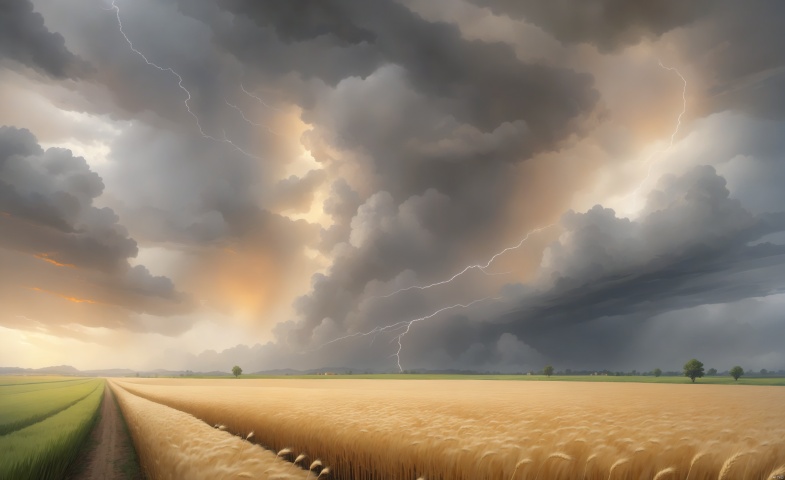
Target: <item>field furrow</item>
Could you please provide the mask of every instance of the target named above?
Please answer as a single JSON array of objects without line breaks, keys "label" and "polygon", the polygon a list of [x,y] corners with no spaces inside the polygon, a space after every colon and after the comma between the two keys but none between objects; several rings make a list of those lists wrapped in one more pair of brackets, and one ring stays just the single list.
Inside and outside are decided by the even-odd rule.
[{"label": "field furrow", "polygon": [[121,381],[130,392],[191,414],[211,424],[220,423],[237,432],[255,431],[255,438],[272,449],[291,448],[293,452],[305,452],[329,465],[337,479],[408,479],[483,480],[514,479],[713,478],[766,479],[785,463],[785,390],[765,387],[698,385],[649,385],[537,382],[335,380],[329,382],[301,380],[158,380]]},{"label": "field furrow", "polygon": [[125,418],[145,473],[151,480],[176,479],[188,480],[242,478],[286,480],[291,479],[303,480],[316,477],[280,459],[273,453],[229,433],[209,426],[189,414],[137,396],[128,391],[118,382],[112,382],[112,387]]}]

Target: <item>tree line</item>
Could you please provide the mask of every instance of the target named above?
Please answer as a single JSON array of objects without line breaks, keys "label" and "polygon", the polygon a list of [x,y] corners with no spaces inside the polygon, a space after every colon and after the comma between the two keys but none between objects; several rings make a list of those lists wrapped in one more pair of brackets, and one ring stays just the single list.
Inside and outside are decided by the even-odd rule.
[{"label": "tree line", "polygon": [[[701,378],[705,375],[712,376],[716,376],[719,372],[714,368],[704,369],[704,364],[697,359],[693,358],[686,362],[682,371],[683,375],[689,378],[694,383],[697,378]],[[650,374],[656,377],[662,376],[663,372],[660,368],[656,368],[649,372],[637,372],[635,369],[628,373],[618,372],[611,372],[607,370],[603,370],[596,372],[580,371],[574,372],[568,368],[563,372],[560,371],[556,374],[577,375],[613,375],[617,376],[628,375],[633,375],[633,376]],[[737,381],[741,376],[745,375],[745,371],[742,367],[737,365],[731,368],[727,373]],[[541,373],[548,377],[554,375],[554,366],[548,365],[543,368]],[[770,372],[766,369],[761,369],[759,373],[763,375],[778,373],[783,372]],[[678,375],[678,372],[664,372],[671,376]],[[753,371],[747,371],[748,374],[753,374]],[[529,372],[529,374],[534,374],[534,372]]]}]

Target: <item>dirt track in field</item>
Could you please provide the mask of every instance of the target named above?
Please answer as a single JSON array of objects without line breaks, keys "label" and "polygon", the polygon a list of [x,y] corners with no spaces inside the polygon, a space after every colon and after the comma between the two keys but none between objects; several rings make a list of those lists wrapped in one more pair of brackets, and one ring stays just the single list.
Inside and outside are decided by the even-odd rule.
[{"label": "dirt track in field", "polygon": [[118,408],[108,383],[105,388],[101,411],[101,417],[93,429],[84,452],[76,461],[66,478],[70,480],[143,480],[144,478],[139,467],[130,436],[124,426],[121,414]]}]

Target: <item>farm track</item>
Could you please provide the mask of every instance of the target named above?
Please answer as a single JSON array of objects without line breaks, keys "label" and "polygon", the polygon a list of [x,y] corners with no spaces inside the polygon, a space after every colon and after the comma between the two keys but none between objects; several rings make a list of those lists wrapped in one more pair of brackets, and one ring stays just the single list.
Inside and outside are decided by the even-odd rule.
[{"label": "farm track", "polygon": [[100,413],[101,417],[91,433],[89,441],[90,446],[75,463],[71,472],[65,476],[70,480],[143,480],[129,434],[124,427],[122,417],[111,390],[107,384],[105,389]]}]

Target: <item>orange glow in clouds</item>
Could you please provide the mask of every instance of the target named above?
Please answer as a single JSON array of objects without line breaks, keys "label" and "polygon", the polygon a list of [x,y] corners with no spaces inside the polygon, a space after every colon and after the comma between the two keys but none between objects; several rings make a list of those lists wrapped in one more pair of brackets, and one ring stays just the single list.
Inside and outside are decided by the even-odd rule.
[{"label": "orange glow in clouds", "polygon": [[50,291],[36,287],[30,287],[30,289],[37,292],[44,293],[55,296],[59,297],[73,303],[99,304],[101,303],[90,299],[85,299],[66,295],[55,292]]},{"label": "orange glow in clouds", "polygon": [[232,245],[202,257],[199,270],[188,276],[191,282],[190,287],[199,292],[203,299],[219,310],[234,317],[244,324],[256,324],[260,318],[264,318],[279,299],[281,292],[281,266],[263,250],[250,247],[246,245]]},{"label": "orange glow in clouds", "polygon": [[71,264],[62,263],[52,258],[51,259],[51,254],[45,253],[35,254],[34,257],[59,267],[66,267],[75,268],[75,265]]}]

